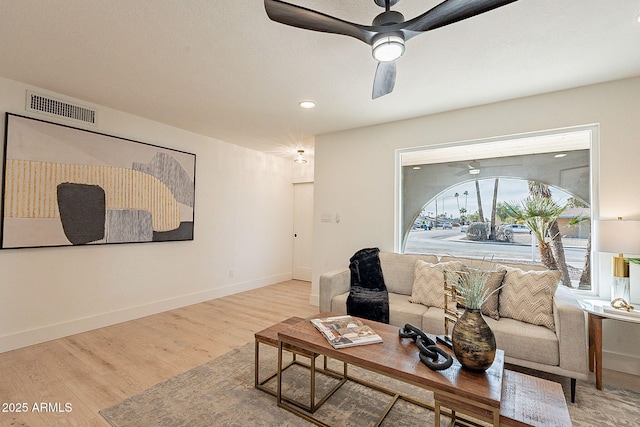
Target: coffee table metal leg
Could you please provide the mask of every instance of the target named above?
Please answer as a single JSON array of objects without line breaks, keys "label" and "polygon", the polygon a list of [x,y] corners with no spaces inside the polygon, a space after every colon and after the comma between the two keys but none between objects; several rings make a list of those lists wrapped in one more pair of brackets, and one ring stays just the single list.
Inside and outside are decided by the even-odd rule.
[{"label": "coffee table metal leg", "polygon": [[[441,425],[441,405],[439,401],[435,399],[434,404],[434,426],[436,427],[440,427]],[[448,414],[451,418],[449,425],[449,427],[454,427],[456,424],[456,412],[455,410],[451,410],[450,414]]]},{"label": "coffee table metal leg", "polygon": [[254,365],[255,377],[254,387],[259,389],[259,344],[258,340],[255,340],[255,361]]},{"label": "coffee table metal leg", "polygon": [[282,341],[278,341],[278,351],[277,374],[277,404],[279,407],[283,406],[282,397],[282,373],[283,345]]},{"label": "coffee table metal leg", "polygon": [[315,372],[316,355],[313,354],[310,361],[310,413],[314,413],[316,409],[315,404],[315,381],[316,377]]}]

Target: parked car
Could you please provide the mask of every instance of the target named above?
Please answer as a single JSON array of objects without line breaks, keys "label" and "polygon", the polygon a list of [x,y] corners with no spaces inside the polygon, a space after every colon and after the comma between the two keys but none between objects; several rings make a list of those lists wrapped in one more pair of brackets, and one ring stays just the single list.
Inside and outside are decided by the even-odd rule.
[{"label": "parked car", "polygon": [[468,228],[468,226],[467,225],[463,225],[462,227],[461,225],[460,231],[462,232],[466,232]]},{"label": "parked car", "polygon": [[415,221],[413,225],[413,229],[431,230],[432,228],[432,226],[428,223],[424,221]]},{"label": "parked car", "polygon": [[443,230],[446,229],[452,229],[452,224],[450,223],[444,223],[443,226]]},{"label": "parked car", "polygon": [[508,229],[515,233],[529,233],[530,231],[529,227],[525,225],[521,224],[510,224],[508,225],[504,225],[505,229]]}]

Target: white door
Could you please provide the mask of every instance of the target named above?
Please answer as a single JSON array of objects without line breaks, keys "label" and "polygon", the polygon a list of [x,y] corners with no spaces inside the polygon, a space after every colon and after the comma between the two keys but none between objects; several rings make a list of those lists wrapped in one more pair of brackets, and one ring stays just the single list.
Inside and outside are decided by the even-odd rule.
[{"label": "white door", "polygon": [[311,267],[312,263],[313,196],[313,191],[314,187],[313,183],[301,183],[299,184],[294,184],[294,211],[293,215],[294,219],[293,256],[293,279],[311,281],[312,273]]}]

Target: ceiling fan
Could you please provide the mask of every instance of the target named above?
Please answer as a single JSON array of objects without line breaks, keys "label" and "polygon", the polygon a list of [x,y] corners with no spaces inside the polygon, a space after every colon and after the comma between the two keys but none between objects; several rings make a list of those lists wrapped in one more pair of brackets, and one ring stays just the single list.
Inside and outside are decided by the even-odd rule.
[{"label": "ceiling fan", "polygon": [[518,0],[446,0],[416,18],[406,21],[401,13],[390,9],[400,0],[373,0],[376,4],[386,10],[374,18],[372,25],[367,26],[349,22],[309,9],[278,0],[264,0],[265,9],[270,19],[283,24],[314,31],[333,33],[353,37],[372,46],[373,57],[379,62],[375,74],[372,97],[374,99],[392,92],[395,84],[396,74],[395,60],[404,54],[406,41],[421,33],[451,24],[489,11]]},{"label": "ceiling fan", "polygon": [[449,167],[460,168],[465,169],[455,174],[457,176],[462,176],[467,174],[476,175],[480,173],[479,164],[475,161],[468,163],[458,163],[448,164]]},{"label": "ceiling fan", "polygon": [[464,176],[468,174],[473,175],[477,175],[483,170],[494,168],[506,168],[518,166],[521,166],[521,164],[500,164],[490,165],[484,164],[481,166],[479,162],[475,160],[467,163],[463,162],[459,163],[452,163],[447,166],[451,167],[464,169],[461,171],[454,174],[457,176]]}]

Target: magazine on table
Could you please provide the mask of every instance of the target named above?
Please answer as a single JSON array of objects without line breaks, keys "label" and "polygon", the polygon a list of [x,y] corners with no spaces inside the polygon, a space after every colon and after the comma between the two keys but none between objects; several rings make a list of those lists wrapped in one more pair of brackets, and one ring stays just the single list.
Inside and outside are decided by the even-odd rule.
[{"label": "magazine on table", "polygon": [[332,317],[311,319],[311,323],[320,331],[333,347],[337,349],[354,346],[378,343],[382,342],[382,338],[370,327],[363,324],[361,320],[352,316],[346,315]]}]

